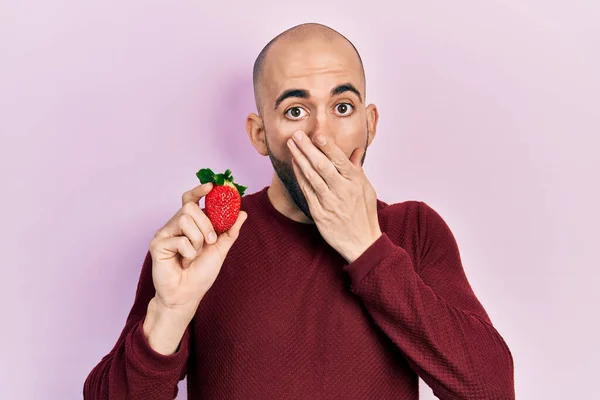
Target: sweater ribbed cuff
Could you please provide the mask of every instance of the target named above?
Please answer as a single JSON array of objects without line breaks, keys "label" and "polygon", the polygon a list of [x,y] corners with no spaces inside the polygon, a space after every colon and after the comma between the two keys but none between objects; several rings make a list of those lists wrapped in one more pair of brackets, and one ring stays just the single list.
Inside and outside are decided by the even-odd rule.
[{"label": "sweater ribbed cuff", "polygon": [[188,358],[189,350],[189,326],[186,330],[182,338],[178,351],[171,355],[164,355],[157,352],[151,348],[143,332],[143,318],[134,329],[130,338],[130,349],[132,350],[134,358],[141,363],[144,368],[154,372],[166,372],[183,366]]},{"label": "sweater ribbed cuff", "polygon": [[350,276],[353,286],[357,286],[368,274],[371,270],[382,262],[397,248],[384,232],[368,249],[353,262],[345,266],[344,268]]}]

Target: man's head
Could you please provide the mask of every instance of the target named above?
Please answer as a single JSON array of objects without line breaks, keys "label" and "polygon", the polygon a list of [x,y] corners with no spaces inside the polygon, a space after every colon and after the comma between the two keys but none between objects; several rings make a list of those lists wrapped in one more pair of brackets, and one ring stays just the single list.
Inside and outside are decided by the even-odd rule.
[{"label": "man's head", "polygon": [[269,156],[277,175],[298,207],[311,219],[308,205],[295,177],[291,162],[291,154],[286,143],[295,131],[301,130],[311,139],[320,133],[337,144],[349,157],[356,148],[364,148],[363,163],[367,148],[375,135],[378,113],[374,105],[365,106],[366,83],[362,61],[355,47],[342,35],[330,28],[317,24],[303,24],[283,32],[266,45],[259,55],[254,66],[254,92],[258,114],[250,114],[247,119],[246,128],[252,143],[260,154]]}]

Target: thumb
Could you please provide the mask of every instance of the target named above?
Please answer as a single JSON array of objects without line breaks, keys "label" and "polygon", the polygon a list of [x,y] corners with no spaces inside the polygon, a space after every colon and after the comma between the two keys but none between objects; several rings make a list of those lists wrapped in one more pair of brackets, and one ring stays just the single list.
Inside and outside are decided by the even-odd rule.
[{"label": "thumb", "polygon": [[219,248],[219,252],[224,255],[226,255],[238,237],[241,228],[243,224],[246,220],[248,216],[246,212],[242,211],[239,214],[237,219],[233,226],[226,232],[220,235],[216,243],[215,243]]}]

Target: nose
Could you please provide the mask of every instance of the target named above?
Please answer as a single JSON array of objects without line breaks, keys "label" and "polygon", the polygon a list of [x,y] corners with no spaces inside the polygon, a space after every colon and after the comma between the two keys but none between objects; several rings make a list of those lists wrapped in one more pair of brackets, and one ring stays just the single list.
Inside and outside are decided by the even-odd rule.
[{"label": "nose", "polygon": [[306,134],[309,138],[313,139],[319,135],[322,135],[327,138],[331,137],[332,132],[330,128],[329,123],[328,116],[326,112],[319,111],[311,116],[306,127]]}]

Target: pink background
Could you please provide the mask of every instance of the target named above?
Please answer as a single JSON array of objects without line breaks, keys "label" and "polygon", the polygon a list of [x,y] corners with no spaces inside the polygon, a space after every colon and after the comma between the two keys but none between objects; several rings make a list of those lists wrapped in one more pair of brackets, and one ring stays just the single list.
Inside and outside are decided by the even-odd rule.
[{"label": "pink background", "polygon": [[[593,0],[419,1],[252,2],[156,1],[5,0],[0,2],[0,64],[1,278],[2,314],[0,372],[0,399],[80,399],[84,377],[116,341],[132,302],[141,263],[154,231],[179,207],[180,194],[197,183],[194,172],[201,167],[232,168],[237,179],[255,192],[270,183],[271,165],[252,150],[244,131],[244,116],[254,110],[250,70],[255,56],[269,39],[290,26],[310,20],[325,23],[347,35],[363,54],[368,80],[368,101],[378,104],[381,116],[379,134],[367,157],[366,169],[381,199],[391,203],[411,199],[425,200],[445,218],[457,238],[470,282],[512,351],[516,362],[516,386],[518,399],[597,399],[600,350],[598,232],[600,120],[600,2]],[[434,398],[424,385],[424,399]]]}]

